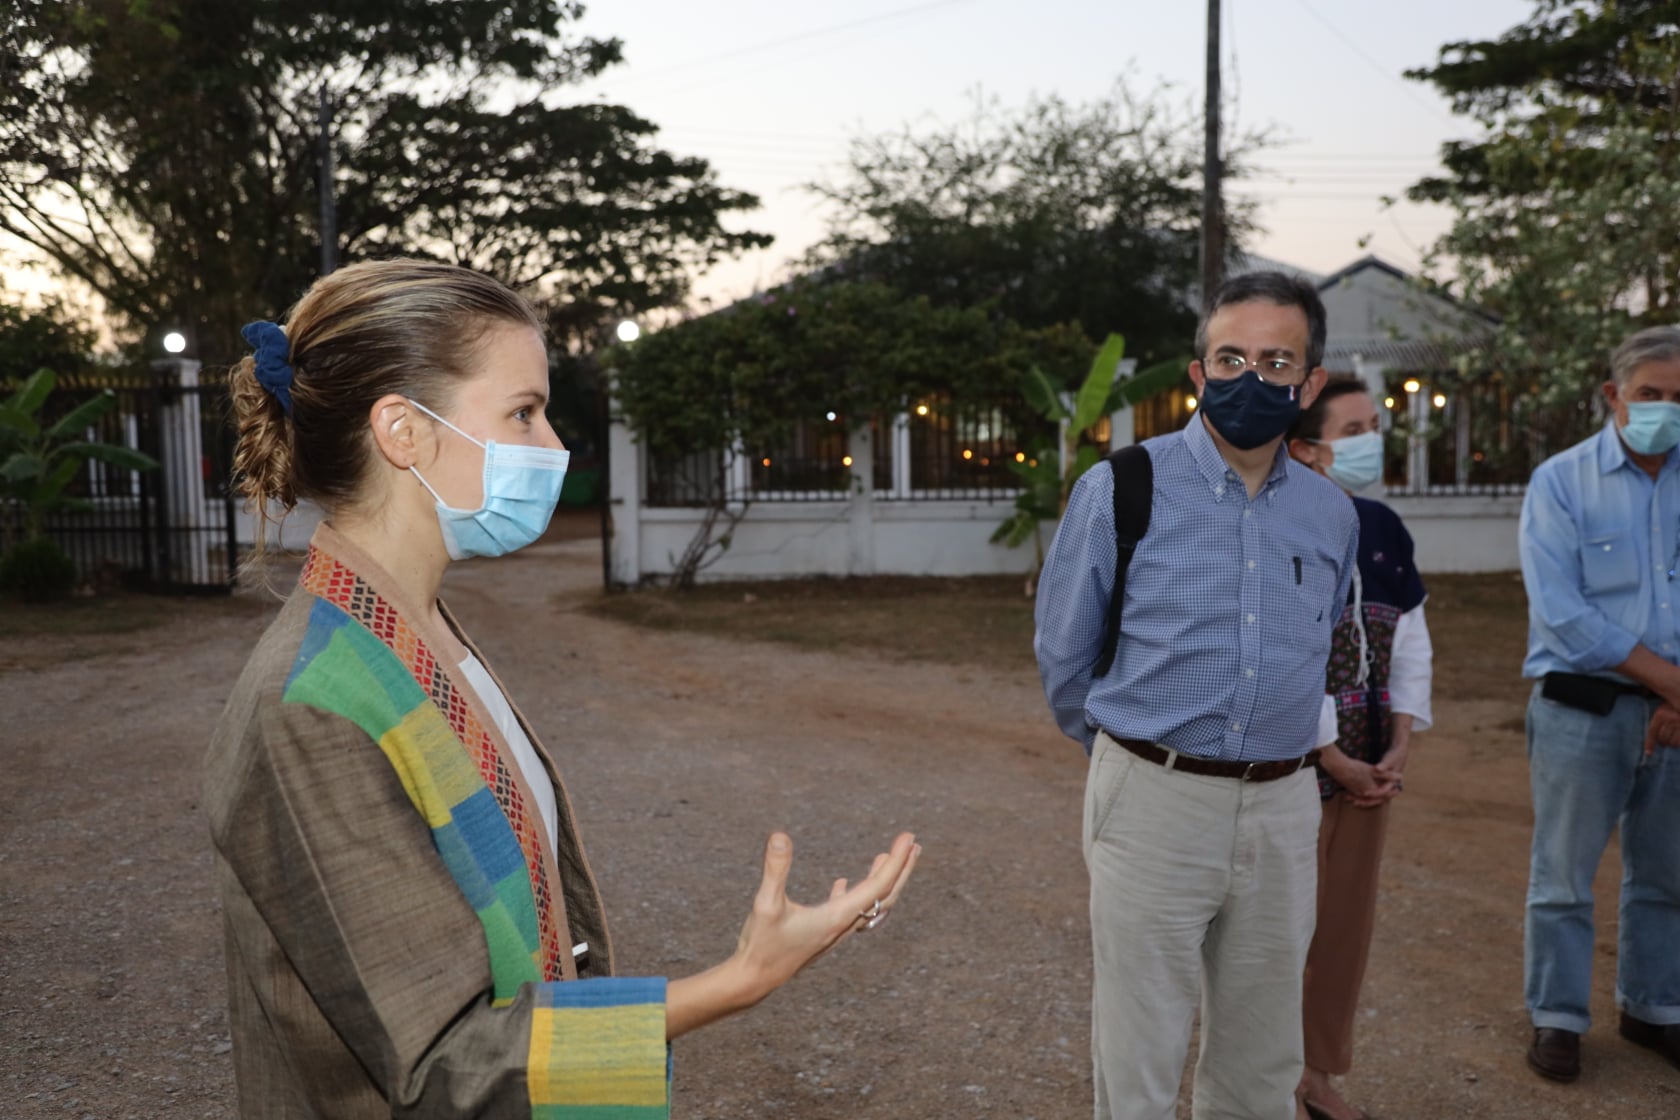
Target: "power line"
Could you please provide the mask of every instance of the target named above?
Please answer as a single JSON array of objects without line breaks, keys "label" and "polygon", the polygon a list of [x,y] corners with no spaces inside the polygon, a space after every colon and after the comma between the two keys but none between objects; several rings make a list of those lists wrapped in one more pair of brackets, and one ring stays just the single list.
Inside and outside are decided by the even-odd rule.
[{"label": "power line", "polygon": [[618,83],[631,83],[662,78],[673,74],[704,67],[710,67],[722,62],[782,47],[809,39],[819,38],[865,26],[902,19],[937,9],[976,2],[974,0],[932,0],[913,6],[760,42],[710,56],[673,64],[662,69],[638,74],[632,73],[615,78]]},{"label": "power line", "polygon": [[1305,0],[1296,0],[1300,6],[1329,30],[1357,56],[1385,77],[1397,84],[1409,97],[1443,120],[1457,127],[1463,126],[1463,122],[1442,111],[1440,106],[1420,96],[1416,88],[1394,73],[1368,53],[1354,40],[1346,34]]}]

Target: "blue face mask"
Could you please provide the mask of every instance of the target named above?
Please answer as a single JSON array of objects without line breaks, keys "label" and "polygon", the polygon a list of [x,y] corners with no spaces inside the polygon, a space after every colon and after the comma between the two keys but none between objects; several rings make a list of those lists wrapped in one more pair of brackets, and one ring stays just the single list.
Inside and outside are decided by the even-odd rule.
[{"label": "blue face mask", "polygon": [[411,404],[484,450],[483,501],[477,510],[450,508],[414,467],[409,469],[433,496],[445,546],[451,559],[500,556],[534,543],[545,532],[560,494],[569,460],[569,451],[515,444],[482,443],[426,407],[410,399]]},{"label": "blue face mask", "polygon": [[1383,468],[1383,438],[1380,432],[1372,431],[1324,442],[1332,450],[1333,460],[1325,470],[1327,477],[1347,491],[1360,491],[1381,479]]},{"label": "blue face mask", "polygon": [[1275,386],[1262,381],[1254,370],[1250,369],[1238,377],[1227,380],[1204,378],[1200,409],[1223,438],[1239,450],[1251,450],[1283,435],[1299,412],[1299,386]]},{"label": "blue face mask", "polygon": [[1680,403],[1659,402],[1627,402],[1628,423],[1620,429],[1622,438],[1629,448],[1639,454],[1651,455],[1664,454],[1680,443]]}]

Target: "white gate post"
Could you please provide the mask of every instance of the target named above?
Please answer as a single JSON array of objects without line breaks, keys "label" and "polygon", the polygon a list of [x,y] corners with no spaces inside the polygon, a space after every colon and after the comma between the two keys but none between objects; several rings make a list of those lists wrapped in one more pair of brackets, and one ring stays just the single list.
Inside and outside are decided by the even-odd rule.
[{"label": "white gate post", "polygon": [[160,444],[165,502],[168,515],[166,531],[172,540],[162,548],[162,554],[173,558],[174,568],[169,574],[179,581],[194,584],[209,584],[208,544],[202,531],[212,523],[205,506],[201,412],[199,393],[201,362],[192,359],[172,358],[152,362],[152,370],[169,376],[180,391],[171,402],[159,407]]}]

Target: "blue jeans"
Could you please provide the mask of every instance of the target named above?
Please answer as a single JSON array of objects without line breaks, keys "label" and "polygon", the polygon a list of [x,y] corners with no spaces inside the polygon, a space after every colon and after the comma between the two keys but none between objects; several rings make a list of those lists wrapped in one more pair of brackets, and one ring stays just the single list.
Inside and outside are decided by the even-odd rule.
[{"label": "blue jeans", "polygon": [[1616,996],[1617,1006],[1641,1021],[1660,1024],[1680,1023],[1680,746],[1659,746],[1650,757],[1642,754],[1643,739],[1653,702],[1631,695],[1621,697],[1610,715],[1597,716],[1541,698],[1538,683],[1529,700],[1526,723],[1534,817],[1534,829],[1525,923],[1525,999],[1534,1025],[1584,1033],[1589,1024],[1590,971],[1594,953],[1592,881],[1613,829],[1619,824],[1624,872],[1620,895]]}]

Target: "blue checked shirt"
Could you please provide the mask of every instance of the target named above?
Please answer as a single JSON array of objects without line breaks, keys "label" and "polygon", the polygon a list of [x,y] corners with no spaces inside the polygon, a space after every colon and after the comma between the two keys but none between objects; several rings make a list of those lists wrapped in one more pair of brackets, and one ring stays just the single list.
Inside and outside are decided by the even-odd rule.
[{"label": "blue checked shirt", "polygon": [[1600,433],[1545,461],[1535,470],[1526,493],[1520,523],[1520,551],[1523,577],[1529,600],[1529,642],[1522,675],[1536,679],[1551,670],[1617,676],[1608,670],[1624,661],[1639,642],[1670,663],[1680,663],[1675,614],[1680,608],[1680,583],[1671,575],[1680,559],[1680,450],[1670,450],[1655,481],[1630,459],[1611,421]]},{"label": "blue checked shirt", "polygon": [[1100,651],[1116,561],[1112,471],[1103,463],[1079,478],[1045,561],[1037,592],[1035,650],[1047,699],[1062,730],[1090,750],[1097,727],[1119,737],[1157,742],[1187,755],[1235,762],[1297,758],[1316,745],[1332,631],[1346,601],[1356,560],[1357,517],[1353,504],[1338,487],[1292,460],[1281,447],[1271,473],[1254,499],[1224,461],[1198,416],[1184,430],[1145,441],[1155,473],[1150,526],[1136,549],[1127,575],[1120,640],[1114,665],[1101,681],[1090,677]]}]

